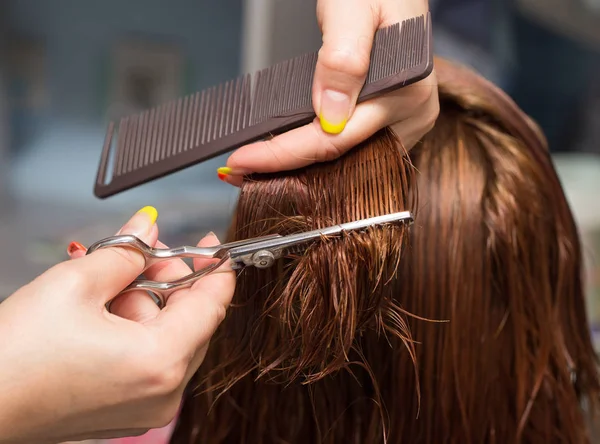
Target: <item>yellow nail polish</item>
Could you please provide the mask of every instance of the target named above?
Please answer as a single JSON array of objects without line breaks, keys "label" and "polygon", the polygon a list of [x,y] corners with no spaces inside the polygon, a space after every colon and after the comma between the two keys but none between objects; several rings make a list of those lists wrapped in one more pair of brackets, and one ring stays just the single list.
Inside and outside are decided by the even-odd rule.
[{"label": "yellow nail polish", "polygon": [[153,225],[156,221],[158,217],[158,211],[152,206],[146,206],[144,207],[137,212],[139,213],[143,213],[149,216],[150,220]]},{"label": "yellow nail polish", "polygon": [[220,167],[217,169],[217,173],[220,174],[230,175],[232,172],[232,168],[228,167]]},{"label": "yellow nail polish", "polygon": [[337,124],[333,124],[329,122],[321,116],[320,117],[320,123],[322,128],[326,133],[333,134],[338,134],[342,132],[345,127],[346,126],[347,120],[343,120],[343,121]]}]

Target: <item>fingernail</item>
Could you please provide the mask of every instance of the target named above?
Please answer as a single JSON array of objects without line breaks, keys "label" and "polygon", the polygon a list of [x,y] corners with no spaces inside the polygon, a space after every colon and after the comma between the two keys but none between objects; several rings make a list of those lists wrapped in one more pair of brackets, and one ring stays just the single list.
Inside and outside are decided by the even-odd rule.
[{"label": "fingernail", "polygon": [[232,168],[228,167],[224,166],[226,167],[220,167],[217,169],[217,173],[221,179],[221,176],[226,176],[232,174]]},{"label": "fingernail", "polygon": [[235,168],[224,166],[223,167],[219,167],[217,170],[217,174],[219,178],[220,179],[224,181],[225,181],[226,177],[229,176],[244,176],[252,173],[250,170],[241,168]]},{"label": "fingernail", "polygon": [[346,94],[331,90],[325,90],[322,95],[321,100],[320,121],[322,129],[326,132],[332,134],[338,134],[342,132],[347,122],[350,109],[350,98]]},{"label": "fingernail", "polygon": [[78,251],[86,251],[86,247],[81,244],[81,243],[74,241],[69,244],[69,245],[67,249],[67,252],[69,256],[71,256]]},{"label": "fingernail", "polygon": [[155,207],[149,206],[145,206],[136,213],[123,227],[118,234],[129,234],[138,236],[147,234],[158,218],[158,213]]},{"label": "fingernail", "polygon": [[215,239],[217,244],[221,243],[217,236],[213,231],[211,231],[206,234],[205,238],[208,238],[213,237]]},{"label": "fingernail", "polygon": [[221,167],[217,169],[217,175],[220,180],[226,182],[226,180],[229,174],[228,170],[230,170],[230,168],[226,167]]},{"label": "fingernail", "polygon": [[155,223],[158,217],[158,211],[152,206],[146,206],[144,207],[138,211],[138,214],[142,214],[147,215],[148,219],[149,217],[150,223],[151,225]]}]

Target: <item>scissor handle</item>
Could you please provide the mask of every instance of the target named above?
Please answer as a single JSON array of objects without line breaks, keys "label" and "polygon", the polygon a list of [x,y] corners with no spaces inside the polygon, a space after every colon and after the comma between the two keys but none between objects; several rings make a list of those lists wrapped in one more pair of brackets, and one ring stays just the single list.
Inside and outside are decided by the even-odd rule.
[{"label": "scissor handle", "polygon": [[[229,257],[223,257],[217,262],[209,265],[180,279],[168,282],[160,282],[142,279],[137,279],[120,292],[119,295],[136,290],[146,291],[153,294],[158,299],[157,304],[161,310],[165,305],[167,300],[172,293],[181,289],[191,287],[196,281],[213,272],[227,261]],[[106,308],[110,310],[110,301]]]},{"label": "scissor handle", "polygon": [[155,248],[150,246],[134,235],[118,235],[103,239],[90,246],[86,254],[90,254],[97,250],[107,248],[120,247],[133,249],[141,253],[145,259],[145,265],[144,270],[156,263],[166,260],[177,258],[222,258],[227,256],[227,249],[220,245],[209,247],[200,247],[182,246],[174,248]]}]

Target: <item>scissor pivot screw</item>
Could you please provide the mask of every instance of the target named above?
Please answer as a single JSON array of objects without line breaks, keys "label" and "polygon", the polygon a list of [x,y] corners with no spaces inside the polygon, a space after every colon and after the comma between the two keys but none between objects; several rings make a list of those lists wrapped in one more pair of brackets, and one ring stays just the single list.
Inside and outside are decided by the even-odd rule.
[{"label": "scissor pivot screw", "polygon": [[267,268],[272,266],[275,260],[273,253],[267,250],[261,250],[257,252],[252,256],[252,261],[255,267],[260,268]]}]

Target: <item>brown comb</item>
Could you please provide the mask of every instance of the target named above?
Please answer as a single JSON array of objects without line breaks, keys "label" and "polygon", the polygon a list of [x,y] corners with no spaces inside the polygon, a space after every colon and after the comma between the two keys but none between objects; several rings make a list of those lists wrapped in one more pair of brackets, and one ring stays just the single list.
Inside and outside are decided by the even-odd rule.
[{"label": "brown comb", "polygon": [[[285,61],[258,72],[253,77],[249,74],[137,114],[122,118],[118,124],[111,122],[108,127],[93,194],[100,198],[105,198],[207,160],[242,146],[311,122],[315,117],[312,101],[312,85],[317,56],[314,52]],[[433,69],[431,18],[429,14],[406,20],[376,32],[371,55],[370,69],[358,99],[359,103],[385,93],[414,83],[427,77]]]}]

